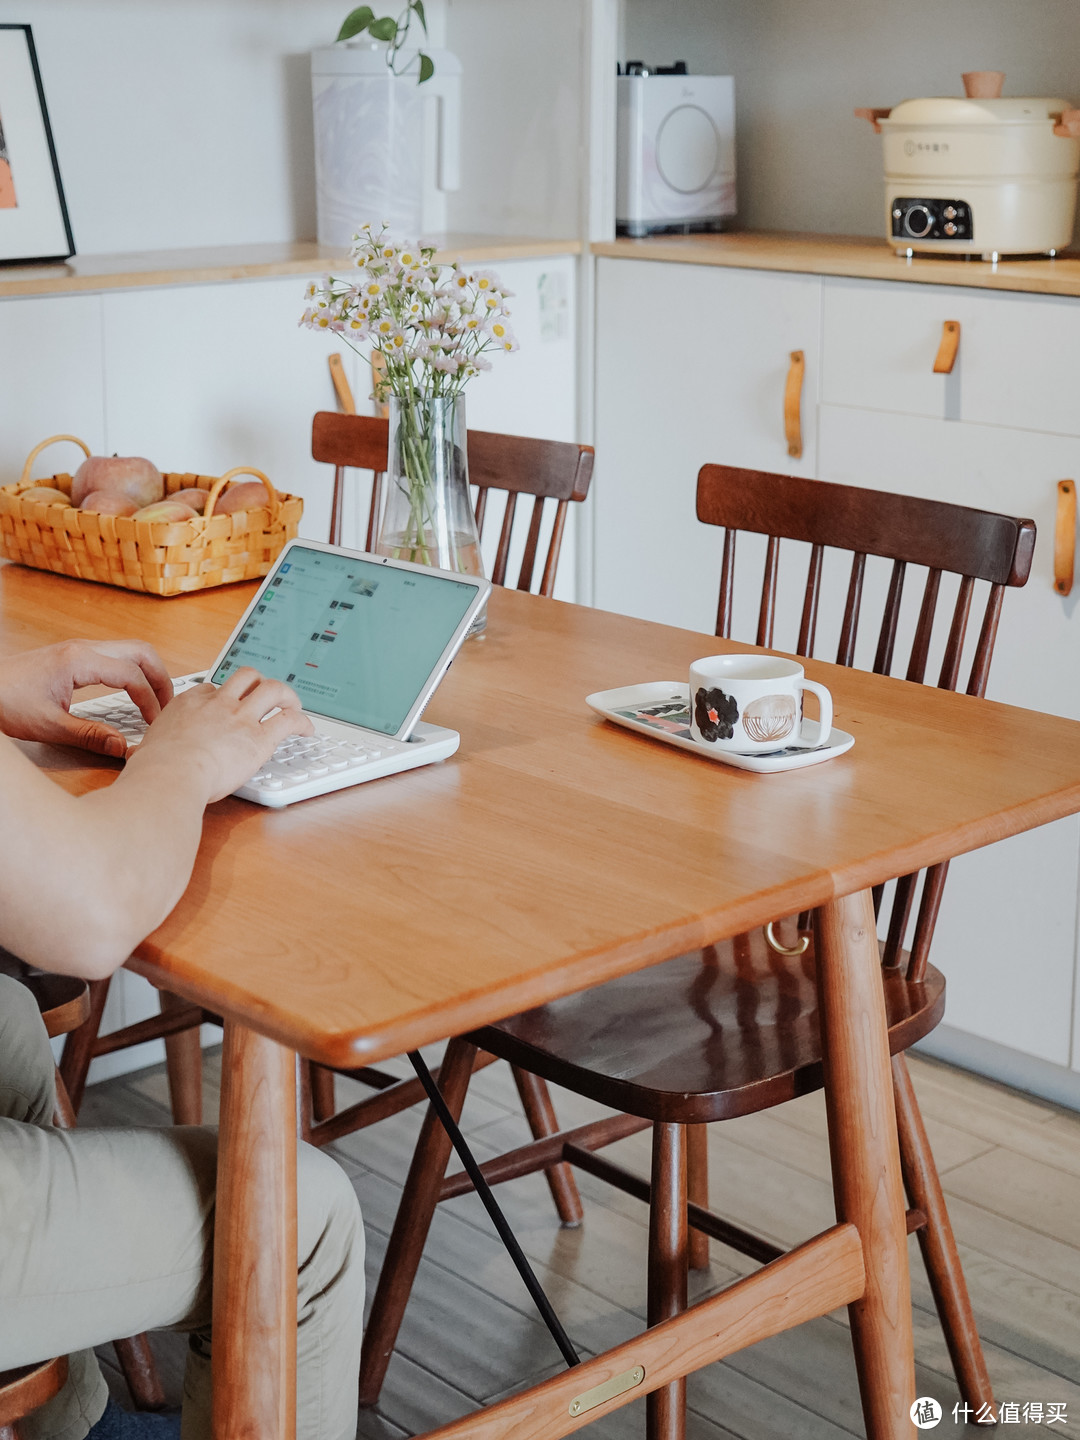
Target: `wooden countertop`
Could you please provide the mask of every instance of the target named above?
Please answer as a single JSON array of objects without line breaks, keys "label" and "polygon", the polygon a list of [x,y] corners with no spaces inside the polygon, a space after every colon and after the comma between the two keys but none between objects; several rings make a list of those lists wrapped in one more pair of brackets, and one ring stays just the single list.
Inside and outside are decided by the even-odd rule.
[{"label": "wooden countertop", "polygon": [[802,234],[749,232],[711,235],[666,236],[593,243],[592,253],[604,256],[917,283],[1072,296],[1080,296],[1080,254],[1070,253],[1054,259],[1012,260],[993,264],[975,259],[923,257],[899,258],[885,241],[873,238]]},{"label": "wooden countertop", "polygon": [[[209,283],[280,276],[316,274],[345,262],[340,251],[309,241],[209,247],[102,255],[76,256],[66,262],[0,268],[0,298]],[[581,253],[580,241],[569,239],[544,239],[453,233],[430,237],[429,242],[438,244],[437,259],[445,264],[459,257],[469,261],[501,261]]]}]

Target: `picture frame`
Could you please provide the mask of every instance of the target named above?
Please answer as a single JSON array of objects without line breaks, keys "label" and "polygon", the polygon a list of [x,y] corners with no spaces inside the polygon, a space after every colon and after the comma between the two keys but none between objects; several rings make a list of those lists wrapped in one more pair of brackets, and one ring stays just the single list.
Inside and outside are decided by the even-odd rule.
[{"label": "picture frame", "polygon": [[76,253],[31,28],[28,24],[0,23],[0,265],[66,260]]}]

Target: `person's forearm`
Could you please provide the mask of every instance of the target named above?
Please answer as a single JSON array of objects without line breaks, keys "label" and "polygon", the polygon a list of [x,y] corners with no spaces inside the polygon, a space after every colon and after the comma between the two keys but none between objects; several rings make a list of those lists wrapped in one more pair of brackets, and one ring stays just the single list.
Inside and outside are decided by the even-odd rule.
[{"label": "person's forearm", "polygon": [[3,880],[20,885],[19,904],[0,899],[7,914],[3,941],[26,961],[46,969],[102,979],[123,964],[136,945],[166,917],[186,888],[200,840],[206,787],[195,756],[137,754],[112,784],[76,800],[53,787],[36,795],[38,809],[54,809],[50,854],[18,878],[9,868]]}]

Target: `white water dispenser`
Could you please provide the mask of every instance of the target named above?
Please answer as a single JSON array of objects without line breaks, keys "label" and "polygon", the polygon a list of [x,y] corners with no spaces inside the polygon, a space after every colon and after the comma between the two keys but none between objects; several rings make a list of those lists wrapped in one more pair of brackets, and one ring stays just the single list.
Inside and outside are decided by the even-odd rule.
[{"label": "white water dispenser", "polygon": [[[385,221],[396,237],[415,240],[423,231],[438,228],[425,213],[425,195],[435,188],[448,192],[459,188],[460,60],[448,50],[427,49],[435,67],[433,77],[418,85],[416,65],[403,50],[398,57],[398,75],[386,65],[386,45],[359,37],[312,51],[312,85],[314,118],[318,239],[321,244],[346,250],[360,224],[370,222],[377,228]],[[438,105],[432,145],[431,107]]]}]

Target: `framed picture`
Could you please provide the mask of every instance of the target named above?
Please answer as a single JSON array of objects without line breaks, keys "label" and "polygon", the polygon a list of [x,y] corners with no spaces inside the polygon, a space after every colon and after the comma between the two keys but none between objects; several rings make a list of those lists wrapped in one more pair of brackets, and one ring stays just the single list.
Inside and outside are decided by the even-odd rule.
[{"label": "framed picture", "polygon": [[30,25],[0,24],[0,264],[46,260],[65,260],[75,252]]}]

